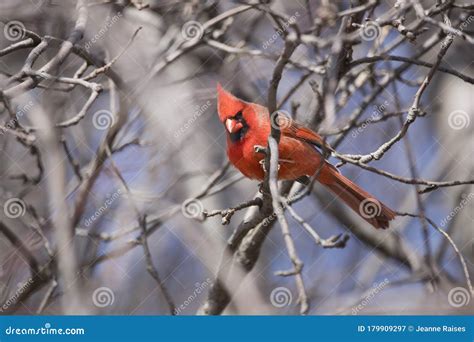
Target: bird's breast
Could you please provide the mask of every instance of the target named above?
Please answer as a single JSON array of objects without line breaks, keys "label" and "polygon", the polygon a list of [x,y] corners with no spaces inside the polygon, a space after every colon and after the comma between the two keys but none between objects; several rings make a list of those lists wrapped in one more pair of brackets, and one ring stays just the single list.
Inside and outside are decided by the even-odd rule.
[{"label": "bird's breast", "polygon": [[[303,176],[310,176],[314,174],[321,164],[322,155],[312,146],[302,141],[287,137],[282,135],[279,145],[279,165],[278,178],[293,180]],[[267,146],[267,140],[257,141],[248,140],[237,143],[228,144],[227,152],[229,159],[233,165],[247,177],[252,179],[263,180],[265,173],[262,163],[265,158],[264,154],[255,152],[255,145],[259,145],[265,147]]]},{"label": "bird's breast", "polygon": [[[260,161],[266,157],[262,154],[256,153],[253,146],[261,145],[253,141],[243,141],[238,143],[234,143],[228,144],[227,152],[229,159],[234,166],[243,174],[247,177],[252,179],[256,179],[260,180],[264,178],[264,172],[261,166]],[[263,146],[267,145],[265,142]]]}]

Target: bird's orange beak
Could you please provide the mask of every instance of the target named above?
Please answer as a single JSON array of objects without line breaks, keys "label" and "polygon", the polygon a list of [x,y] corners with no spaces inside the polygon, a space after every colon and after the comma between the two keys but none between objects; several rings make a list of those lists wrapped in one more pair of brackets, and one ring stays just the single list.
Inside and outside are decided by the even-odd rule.
[{"label": "bird's orange beak", "polygon": [[228,132],[231,134],[236,132],[243,128],[243,124],[242,123],[235,120],[236,119],[228,118],[225,122],[225,126]]}]

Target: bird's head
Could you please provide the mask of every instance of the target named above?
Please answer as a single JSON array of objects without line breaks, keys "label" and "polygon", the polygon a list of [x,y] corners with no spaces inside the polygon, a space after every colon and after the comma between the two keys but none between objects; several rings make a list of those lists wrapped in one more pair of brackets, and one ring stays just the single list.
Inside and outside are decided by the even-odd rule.
[{"label": "bird's head", "polygon": [[220,121],[222,122],[227,132],[229,140],[233,143],[243,141],[250,129],[257,129],[262,125],[260,112],[265,111],[264,107],[257,104],[244,101],[236,97],[229,92],[227,92],[218,82],[217,87],[218,113]]},{"label": "bird's head", "polygon": [[217,87],[218,113],[220,121],[223,123],[229,137],[232,142],[237,142],[243,140],[249,128],[248,119],[251,114],[250,111],[250,103],[244,101],[227,92],[218,82]]}]

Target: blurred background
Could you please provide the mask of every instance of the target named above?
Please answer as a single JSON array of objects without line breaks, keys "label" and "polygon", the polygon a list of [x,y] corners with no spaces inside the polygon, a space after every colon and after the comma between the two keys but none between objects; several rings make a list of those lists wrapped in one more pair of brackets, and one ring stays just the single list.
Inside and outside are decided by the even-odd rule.
[{"label": "blurred background", "polygon": [[[216,82],[243,99],[266,105],[269,82],[289,34],[296,34],[301,42],[287,64],[277,91],[278,107],[325,136],[341,155],[368,155],[398,134],[421,88],[420,111],[404,136],[381,157],[366,164],[396,177],[381,175],[331,157],[341,172],[395,210],[419,217],[398,216],[388,231],[375,230],[316,183],[311,193],[292,207],[322,238],[344,233],[350,237],[343,248],[322,248],[297,221],[286,215],[298,255],[303,263],[302,276],[311,314],[470,314],[474,307],[470,277],[474,271],[473,112],[473,79],[474,5],[468,1],[372,1],[368,0],[334,1],[95,1],[1,0],[0,9],[0,178],[0,311],[4,314],[74,314],[191,315],[206,313],[216,300],[224,305],[214,313],[232,314],[295,315],[304,311],[294,277],[274,274],[292,267],[278,222],[259,240],[249,235],[247,241],[256,244],[251,265],[241,267],[242,248],[236,252],[235,268],[222,261],[228,238],[245,218],[255,214],[256,208],[237,211],[227,226],[222,224],[220,215],[204,218],[206,211],[234,207],[257,196],[259,183],[243,178],[227,161],[225,131],[216,113]],[[225,283],[231,300],[219,298],[215,280],[219,269],[231,274]],[[428,76],[426,92],[421,84]]]}]

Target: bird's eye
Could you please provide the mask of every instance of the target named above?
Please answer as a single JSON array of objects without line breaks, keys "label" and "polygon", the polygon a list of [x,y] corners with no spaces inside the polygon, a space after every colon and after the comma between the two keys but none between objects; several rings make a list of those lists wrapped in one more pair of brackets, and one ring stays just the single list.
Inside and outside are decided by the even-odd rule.
[{"label": "bird's eye", "polygon": [[240,111],[236,114],[235,114],[234,118],[239,121],[241,121],[243,117],[242,111]]}]

